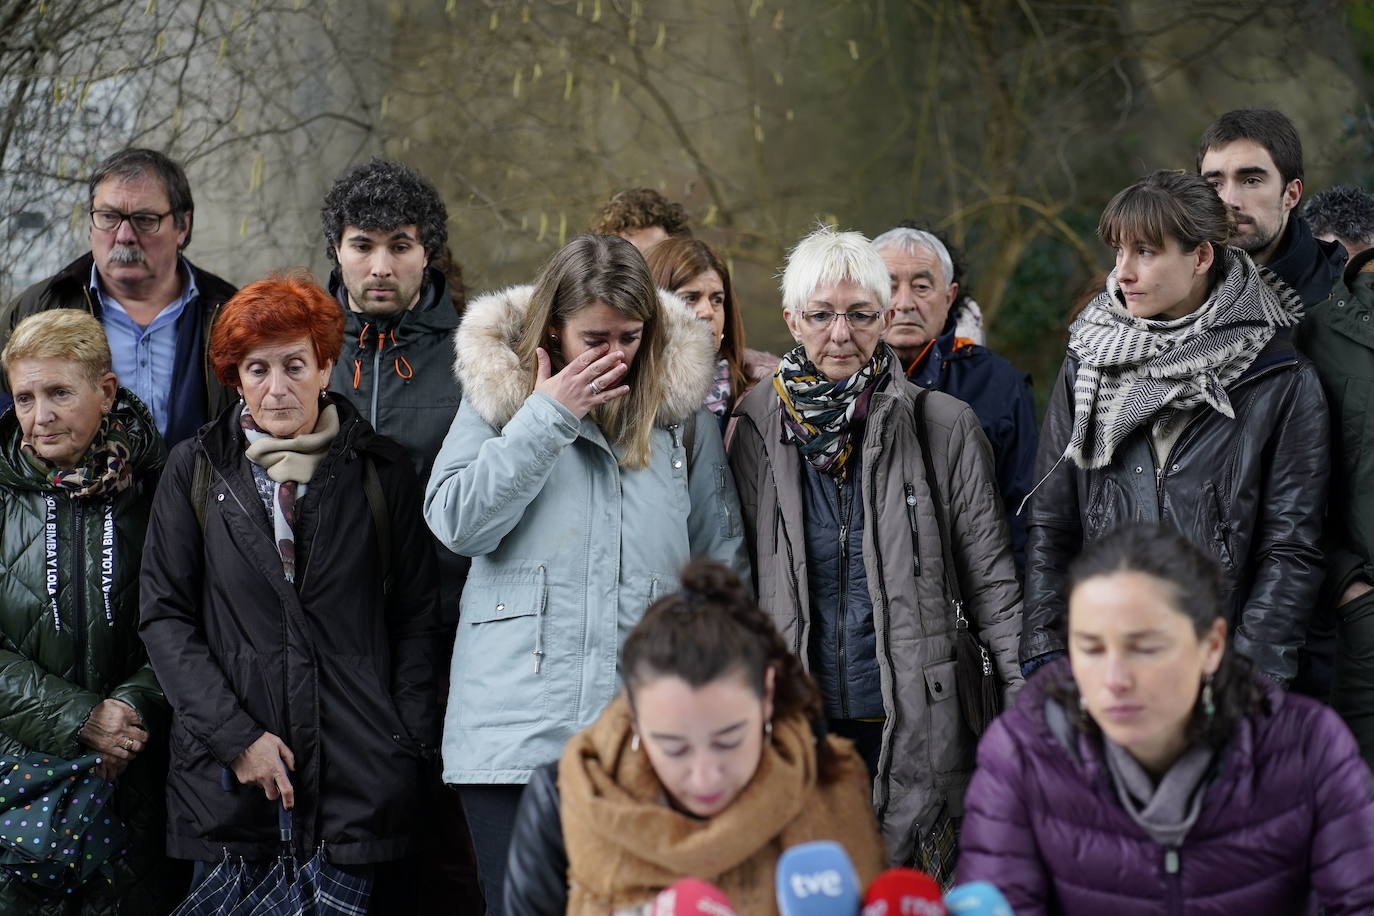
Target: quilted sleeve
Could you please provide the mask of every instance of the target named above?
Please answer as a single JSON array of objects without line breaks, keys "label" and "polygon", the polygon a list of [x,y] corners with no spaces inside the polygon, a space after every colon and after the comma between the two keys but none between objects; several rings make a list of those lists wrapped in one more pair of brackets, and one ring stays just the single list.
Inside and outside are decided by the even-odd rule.
[{"label": "quilted sleeve", "polygon": [[34,661],[16,651],[9,639],[5,638],[0,649],[0,730],[34,751],[70,758],[80,755],[76,734],[102,697],[42,668]]}]

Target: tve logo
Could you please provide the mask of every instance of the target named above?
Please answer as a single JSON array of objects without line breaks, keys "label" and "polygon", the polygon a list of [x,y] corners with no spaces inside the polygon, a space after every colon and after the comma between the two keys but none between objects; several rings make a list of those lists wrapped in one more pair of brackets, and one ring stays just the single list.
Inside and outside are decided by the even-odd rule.
[{"label": "tve logo", "polygon": [[793,893],[800,899],[820,895],[831,897],[840,897],[844,891],[844,882],[843,877],[839,871],[834,869],[828,869],[817,873],[809,874],[795,873],[790,876],[790,883]]}]

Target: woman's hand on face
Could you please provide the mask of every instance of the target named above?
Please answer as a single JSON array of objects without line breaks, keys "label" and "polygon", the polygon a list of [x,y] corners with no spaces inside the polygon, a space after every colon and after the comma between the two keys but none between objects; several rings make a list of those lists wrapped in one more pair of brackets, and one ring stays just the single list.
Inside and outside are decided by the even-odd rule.
[{"label": "woman's hand on face", "polygon": [[616,384],[629,369],[620,350],[609,351],[609,344],[601,344],[582,353],[556,374],[551,374],[551,360],[544,348],[537,348],[538,372],[535,389],[555,399],[580,420],[595,407],[627,394],[629,386]]},{"label": "woman's hand on face", "polygon": [[231,762],[231,768],[239,783],[245,785],[256,785],[262,788],[269,800],[275,800],[280,797],[285,808],[289,810],[294,807],[294,791],[285,771],[294,769],[294,756],[288,747],[276,736],[269,732],[265,732]]},{"label": "woman's hand on face", "polygon": [[146,745],[148,734],[133,707],[119,700],[107,698],[96,705],[77,735],[79,741],[103,757],[95,772],[98,777],[112,781],[122,774],[130,762]]}]

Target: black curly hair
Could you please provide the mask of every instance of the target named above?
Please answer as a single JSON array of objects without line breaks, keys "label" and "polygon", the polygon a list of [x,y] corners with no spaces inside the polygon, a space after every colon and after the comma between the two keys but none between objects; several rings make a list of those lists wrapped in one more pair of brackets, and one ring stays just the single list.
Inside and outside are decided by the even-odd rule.
[{"label": "black curly hair", "polygon": [[447,240],[447,210],[435,187],[417,172],[402,163],[374,158],[341,175],[326,194],[321,211],[321,222],[328,258],[337,265],[336,249],[346,226],[355,226],[366,231],[387,230],[410,224],[416,225],[425,250],[427,263],[434,263],[441,255]]},{"label": "black curly hair", "polygon": [[1364,245],[1374,242],[1374,196],[1364,189],[1350,185],[1339,185],[1315,194],[1304,205],[1302,212],[1314,235],[1330,234],[1354,245]]},{"label": "black curly hair", "polygon": [[[733,571],[718,562],[703,559],[690,562],[680,573],[681,590],[655,601],[627,637],[621,653],[621,668],[632,707],[636,689],[652,677],[677,676],[695,689],[735,671],[742,672],[756,696],[764,696],[766,670],[774,668],[774,718],[803,715],[821,735],[825,719],[821,693],[767,615],[758,606]],[[818,776],[823,784],[833,782],[845,769],[830,743],[817,737]]]}]

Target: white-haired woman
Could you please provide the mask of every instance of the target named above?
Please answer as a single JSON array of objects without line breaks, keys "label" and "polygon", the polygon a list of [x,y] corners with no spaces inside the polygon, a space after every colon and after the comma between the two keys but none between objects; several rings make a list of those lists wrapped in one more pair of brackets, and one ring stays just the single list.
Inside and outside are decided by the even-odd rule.
[{"label": "white-haired woman", "polygon": [[[96,875],[69,894],[28,881],[48,876],[17,869],[0,872],[0,914],[166,913],[184,895],[190,872],[163,856],[169,711],[138,635],[138,577],[153,493],[167,454],[150,411],[118,382],[101,322],[84,311],[54,308],[20,321],[0,356],[15,403],[0,419],[0,735],[0,758],[37,753],[66,761],[91,754],[102,755],[95,774],[117,783],[109,805],[129,829],[128,854],[114,859],[109,883]],[[0,834],[14,835],[14,831],[0,823]]]},{"label": "white-haired woman", "polygon": [[730,452],[751,547],[761,602],[821,685],[831,729],[854,739],[875,778],[873,798],[889,853],[897,861],[910,861],[914,844],[958,812],[973,763],[975,736],[962,719],[954,674],[956,615],[952,598],[963,594],[965,617],[989,650],[1007,697],[1020,682],[1017,666],[1020,596],[1005,521],[996,493],[990,447],[972,410],[961,401],[913,386],[881,336],[890,317],[888,272],[880,255],[860,233],[820,229],[801,241],[790,256],[782,281],[784,319],[799,345],[784,356],[771,385],[759,385],[742,399]]},{"label": "white-haired woman", "polygon": [[520,794],[535,768],[556,760],[568,738],[594,721],[619,688],[616,661],[622,640],[654,599],[678,588],[677,571],[693,556],[713,557],[748,575],[738,506],[715,419],[700,406],[715,374],[715,348],[708,329],[675,296],[655,290],[643,257],[631,244],[615,236],[583,235],[555,254],[534,286],[515,287],[477,298],[469,306],[455,340],[464,400],[435,462],[424,503],[430,529],[454,552],[474,558],[462,598],[443,741],[444,780],[461,788],[489,914],[500,913],[507,847]]}]

